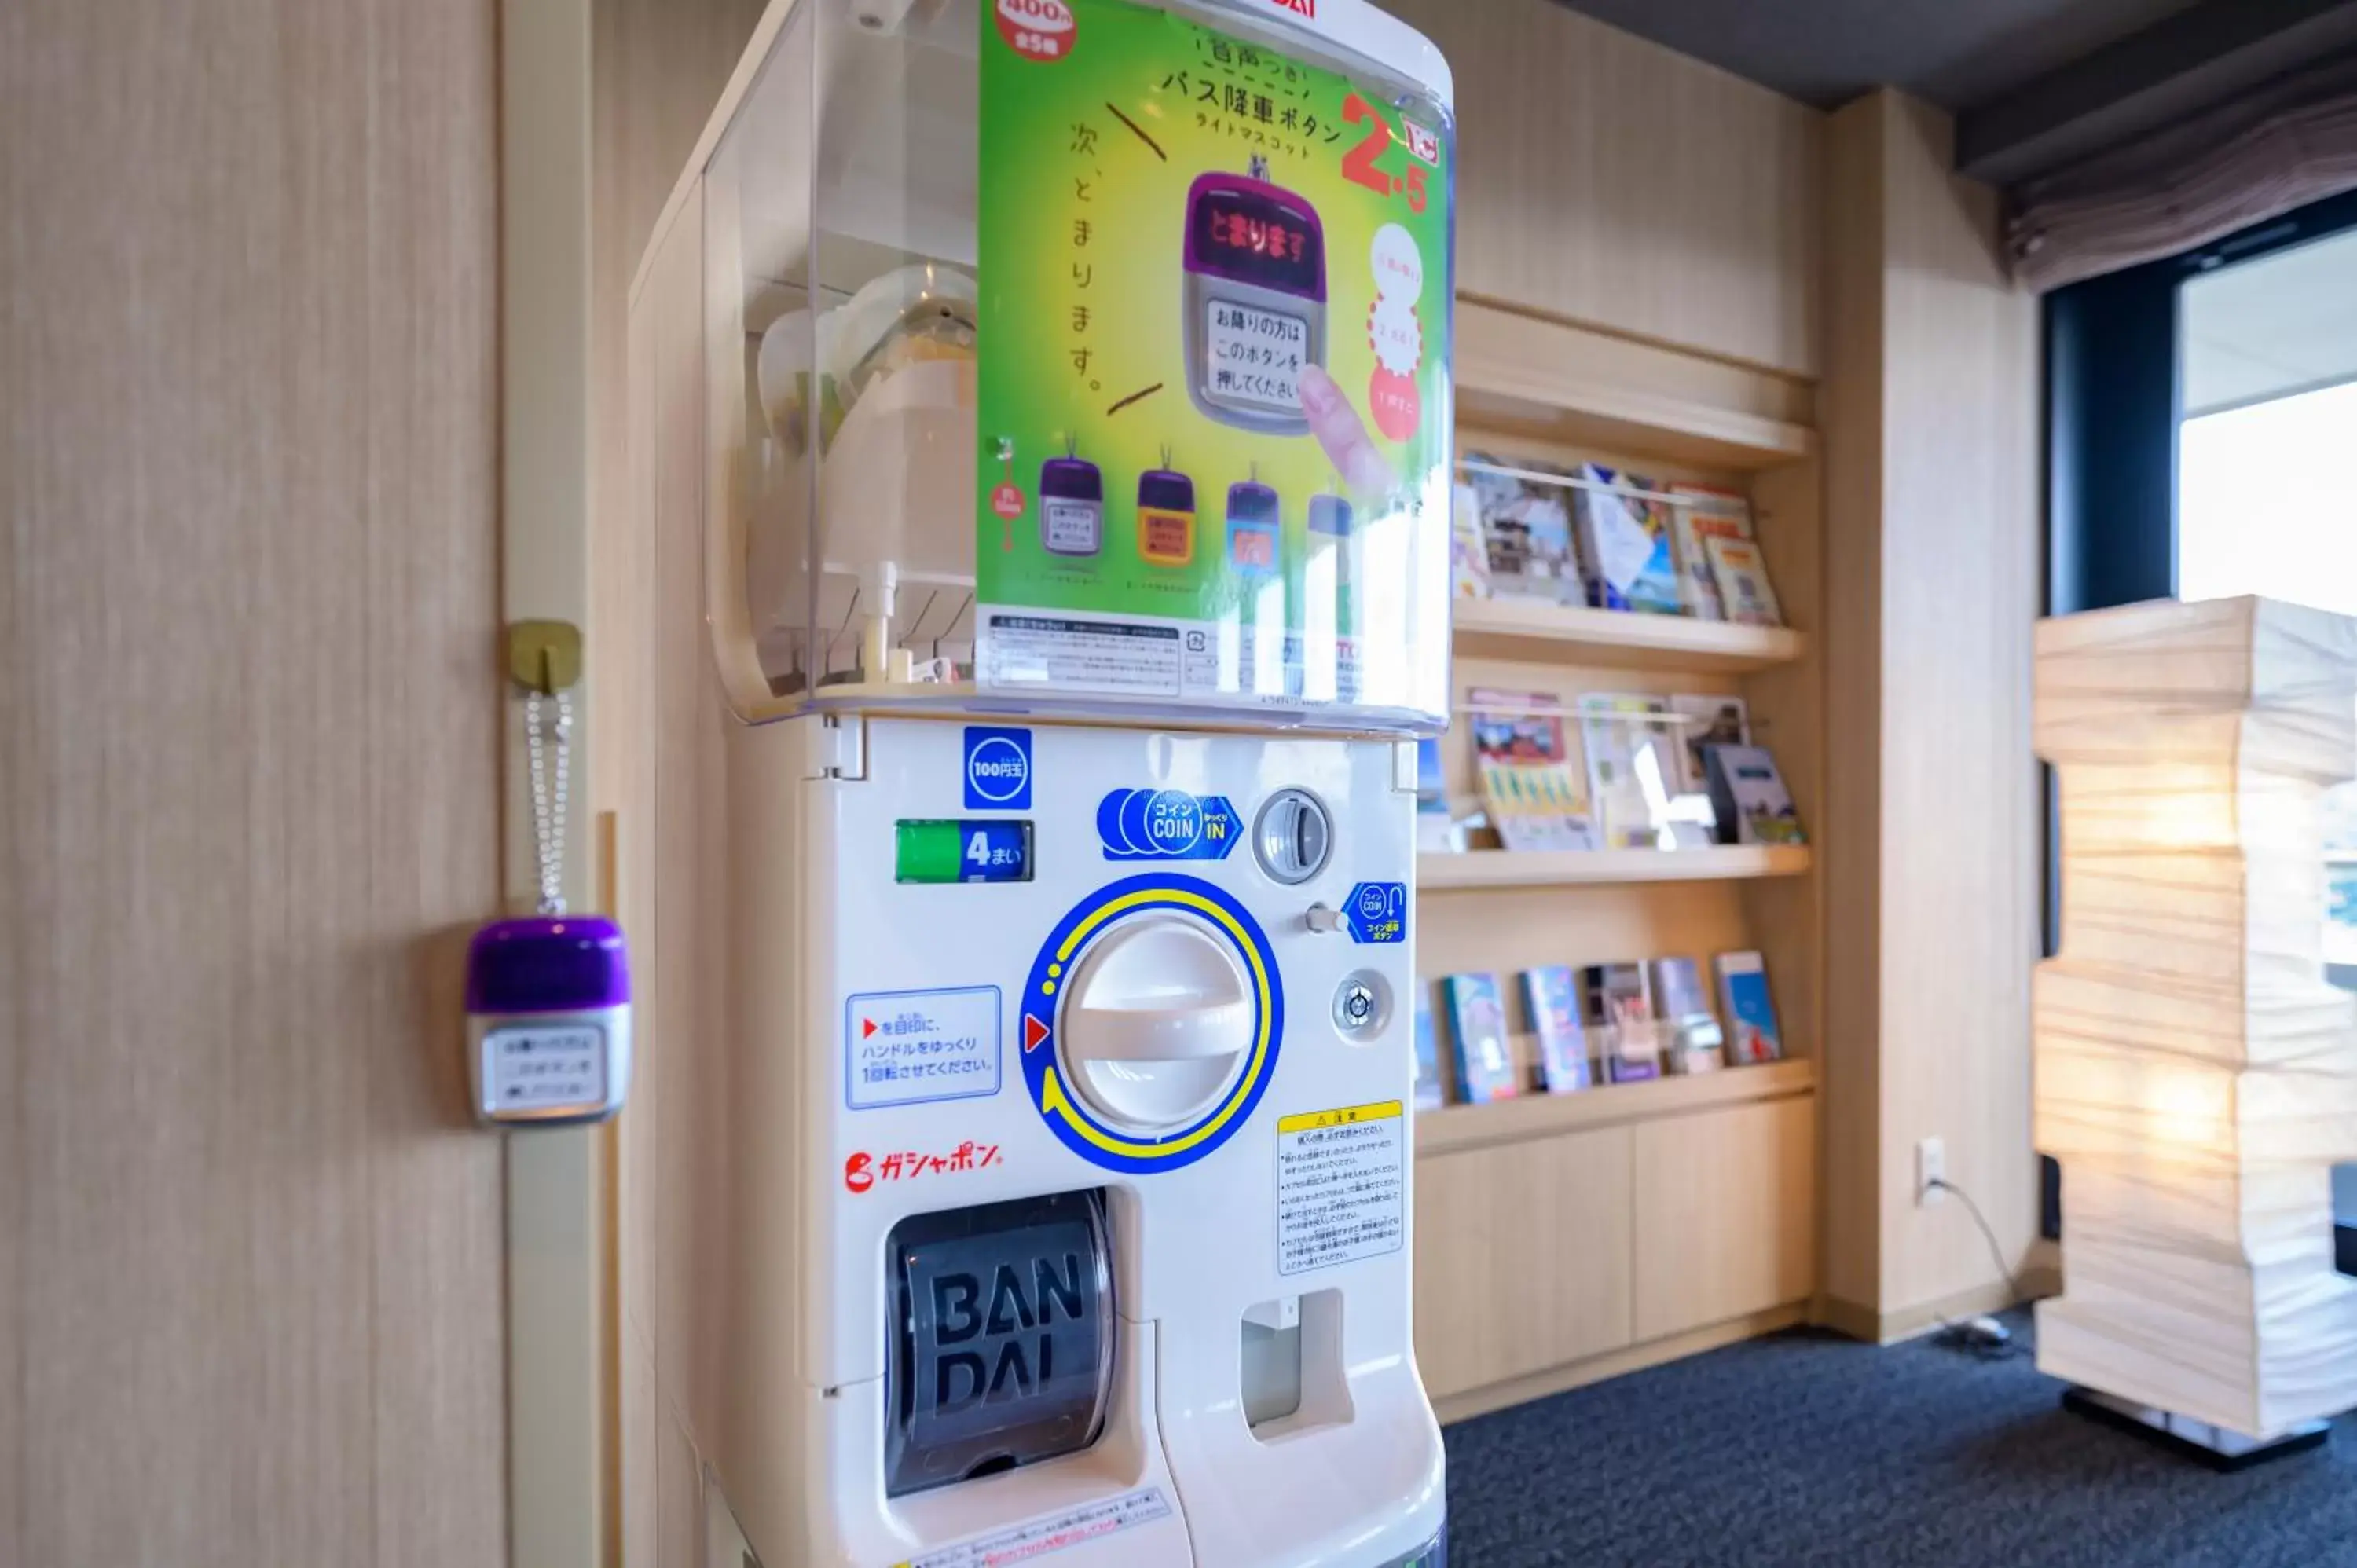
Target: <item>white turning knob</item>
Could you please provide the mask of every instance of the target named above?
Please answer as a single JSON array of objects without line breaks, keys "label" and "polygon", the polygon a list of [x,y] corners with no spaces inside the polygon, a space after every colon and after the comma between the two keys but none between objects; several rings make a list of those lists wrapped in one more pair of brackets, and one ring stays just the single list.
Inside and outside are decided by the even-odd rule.
[{"label": "white turning knob", "polygon": [[1087,948],[1065,989],[1057,1046],[1071,1086],[1092,1112],[1134,1129],[1157,1130],[1178,1126],[1214,1104],[1242,1068],[1253,1041],[1256,1010],[1247,978],[1232,950],[1211,928],[1187,915],[1161,914],[1122,921]]}]

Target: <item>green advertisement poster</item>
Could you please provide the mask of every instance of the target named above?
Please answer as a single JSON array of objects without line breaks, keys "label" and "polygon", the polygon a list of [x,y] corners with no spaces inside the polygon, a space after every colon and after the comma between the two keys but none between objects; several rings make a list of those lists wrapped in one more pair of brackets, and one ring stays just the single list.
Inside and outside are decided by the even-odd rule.
[{"label": "green advertisement poster", "polygon": [[1125,0],[985,0],[982,15],[976,672],[985,688],[1197,703],[1408,710],[1426,708],[1447,624],[1450,136],[1442,111],[1425,101],[1364,84],[1284,50]]}]

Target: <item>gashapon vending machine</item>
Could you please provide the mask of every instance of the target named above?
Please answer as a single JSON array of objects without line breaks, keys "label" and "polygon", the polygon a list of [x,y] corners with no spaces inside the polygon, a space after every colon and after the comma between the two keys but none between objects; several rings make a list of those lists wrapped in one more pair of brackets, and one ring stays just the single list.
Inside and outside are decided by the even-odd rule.
[{"label": "gashapon vending machine", "polygon": [[1411,1343],[1414,741],[1447,723],[1452,129],[1448,70],[1424,38],[1359,0],[777,0],[661,221],[632,295],[632,394],[639,457],[702,497],[704,628],[726,702],[731,1235],[720,1356],[726,1414],[705,1443],[709,1484],[763,1563],[1388,1568],[1443,1561],[1442,1447]]}]

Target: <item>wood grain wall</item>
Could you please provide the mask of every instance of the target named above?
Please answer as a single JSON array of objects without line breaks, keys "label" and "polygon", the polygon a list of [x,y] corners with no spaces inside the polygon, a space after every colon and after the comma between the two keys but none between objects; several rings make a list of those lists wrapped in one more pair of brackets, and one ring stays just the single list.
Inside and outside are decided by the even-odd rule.
[{"label": "wood grain wall", "polygon": [[246,0],[217,5],[13,0],[0,9],[0,1563],[47,1565],[492,1564],[505,1560],[500,1143],[468,1127],[457,1047],[457,944],[498,900],[495,22],[490,0]]},{"label": "wood grain wall", "polygon": [[[695,1048],[717,1040],[695,1026],[696,1010],[720,1001],[716,984],[696,994],[695,933],[682,918],[658,922],[658,907],[696,907],[686,881],[717,846],[722,810],[673,807],[658,817],[658,802],[690,800],[718,776],[710,750],[723,720],[701,619],[701,544],[693,516],[658,532],[651,491],[631,489],[630,399],[653,396],[654,385],[630,382],[628,291],[656,220],[764,7],[756,0],[593,0],[592,331],[594,467],[592,491],[591,633],[608,656],[591,693],[600,733],[613,739],[597,753],[590,791],[597,809],[616,813],[619,910],[634,937],[642,977],[640,1067],[631,1110],[617,1124],[622,1561],[635,1568],[685,1568],[695,1561],[701,1491],[697,1432],[707,1430],[724,1366],[694,1284],[726,1267],[719,1226],[698,1209],[694,1182],[662,1179],[660,1155],[696,1149],[695,1118],[725,1114],[726,1084],[705,1074]],[[699,494],[701,469],[685,479],[686,493]],[[699,377],[702,361],[692,356],[683,373]],[[716,1155],[725,1145],[709,1137],[699,1146]],[[678,340],[699,340],[691,319]]]},{"label": "wood grain wall", "polygon": [[1826,138],[1825,293],[1843,306],[1826,319],[1825,376],[1819,385],[1824,521],[1824,710],[1844,722],[1825,746],[1824,808],[1829,821],[1856,826],[1826,836],[1817,851],[1828,941],[1845,944],[1842,954],[1825,953],[1820,1100],[1824,1111],[1823,1289],[1834,1300],[1869,1305],[1880,1301],[1880,895],[1883,853],[1879,831],[1882,554],[1879,546],[1883,481],[1885,226],[1883,116],[1878,108],[1854,104],[1832,118]]},{"label": "wood grain wall", "polygon": [[1949,1176],[1976,1198],[2017,1269],[2034,1238],[2036,1168],[2029,1146],[2029,985],[2039,930],[2039,809],[2029,731],[2032,631],[2040,597],[2036,302],[2011,286],[1998,248],[1996,193],[1952,174],[1952,125],[1930,107],[1886,91],[1845,108],[1832,121],[1828,283],[1845,306],[1833,329],[1824,401],[1827,484],[1828,807],[1840,827],[1826,852],[1828,1287],[1845,1327],[1862,1311],[1883,1335],[1929,1324],[1929,1314],[2002,1293],[2003,1283],[1962,1205],[1915,1203],[1916,1144],[1928,1136],[1944,1140]]},{"label": "wood grain wall", "polygon": [[1460,173],[1457,262],[1462,292],[1803,378],[1817,374],[1821,112],[1544,0],[1384,0],[1384,7],[1426,34],[1450,61],[1457,87]]}]

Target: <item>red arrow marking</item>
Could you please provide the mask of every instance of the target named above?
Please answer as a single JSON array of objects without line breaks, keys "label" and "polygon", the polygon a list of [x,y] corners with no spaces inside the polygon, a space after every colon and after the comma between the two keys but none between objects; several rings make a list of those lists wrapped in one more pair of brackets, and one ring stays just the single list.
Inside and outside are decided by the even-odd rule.
[{"label": "red arrow marking", "polygon": [[870,1019],[862,1019],[862,1037],[866,1038],[873,1035],[876,1031],[877,1026]]},{"label": "red arrow marking", "polygon": [[1026,1014],[1024,1021],[1024,1050],[1028,1051],[1035,1048],[1049,1036],[1049,1026],[1036,1015]]}]

